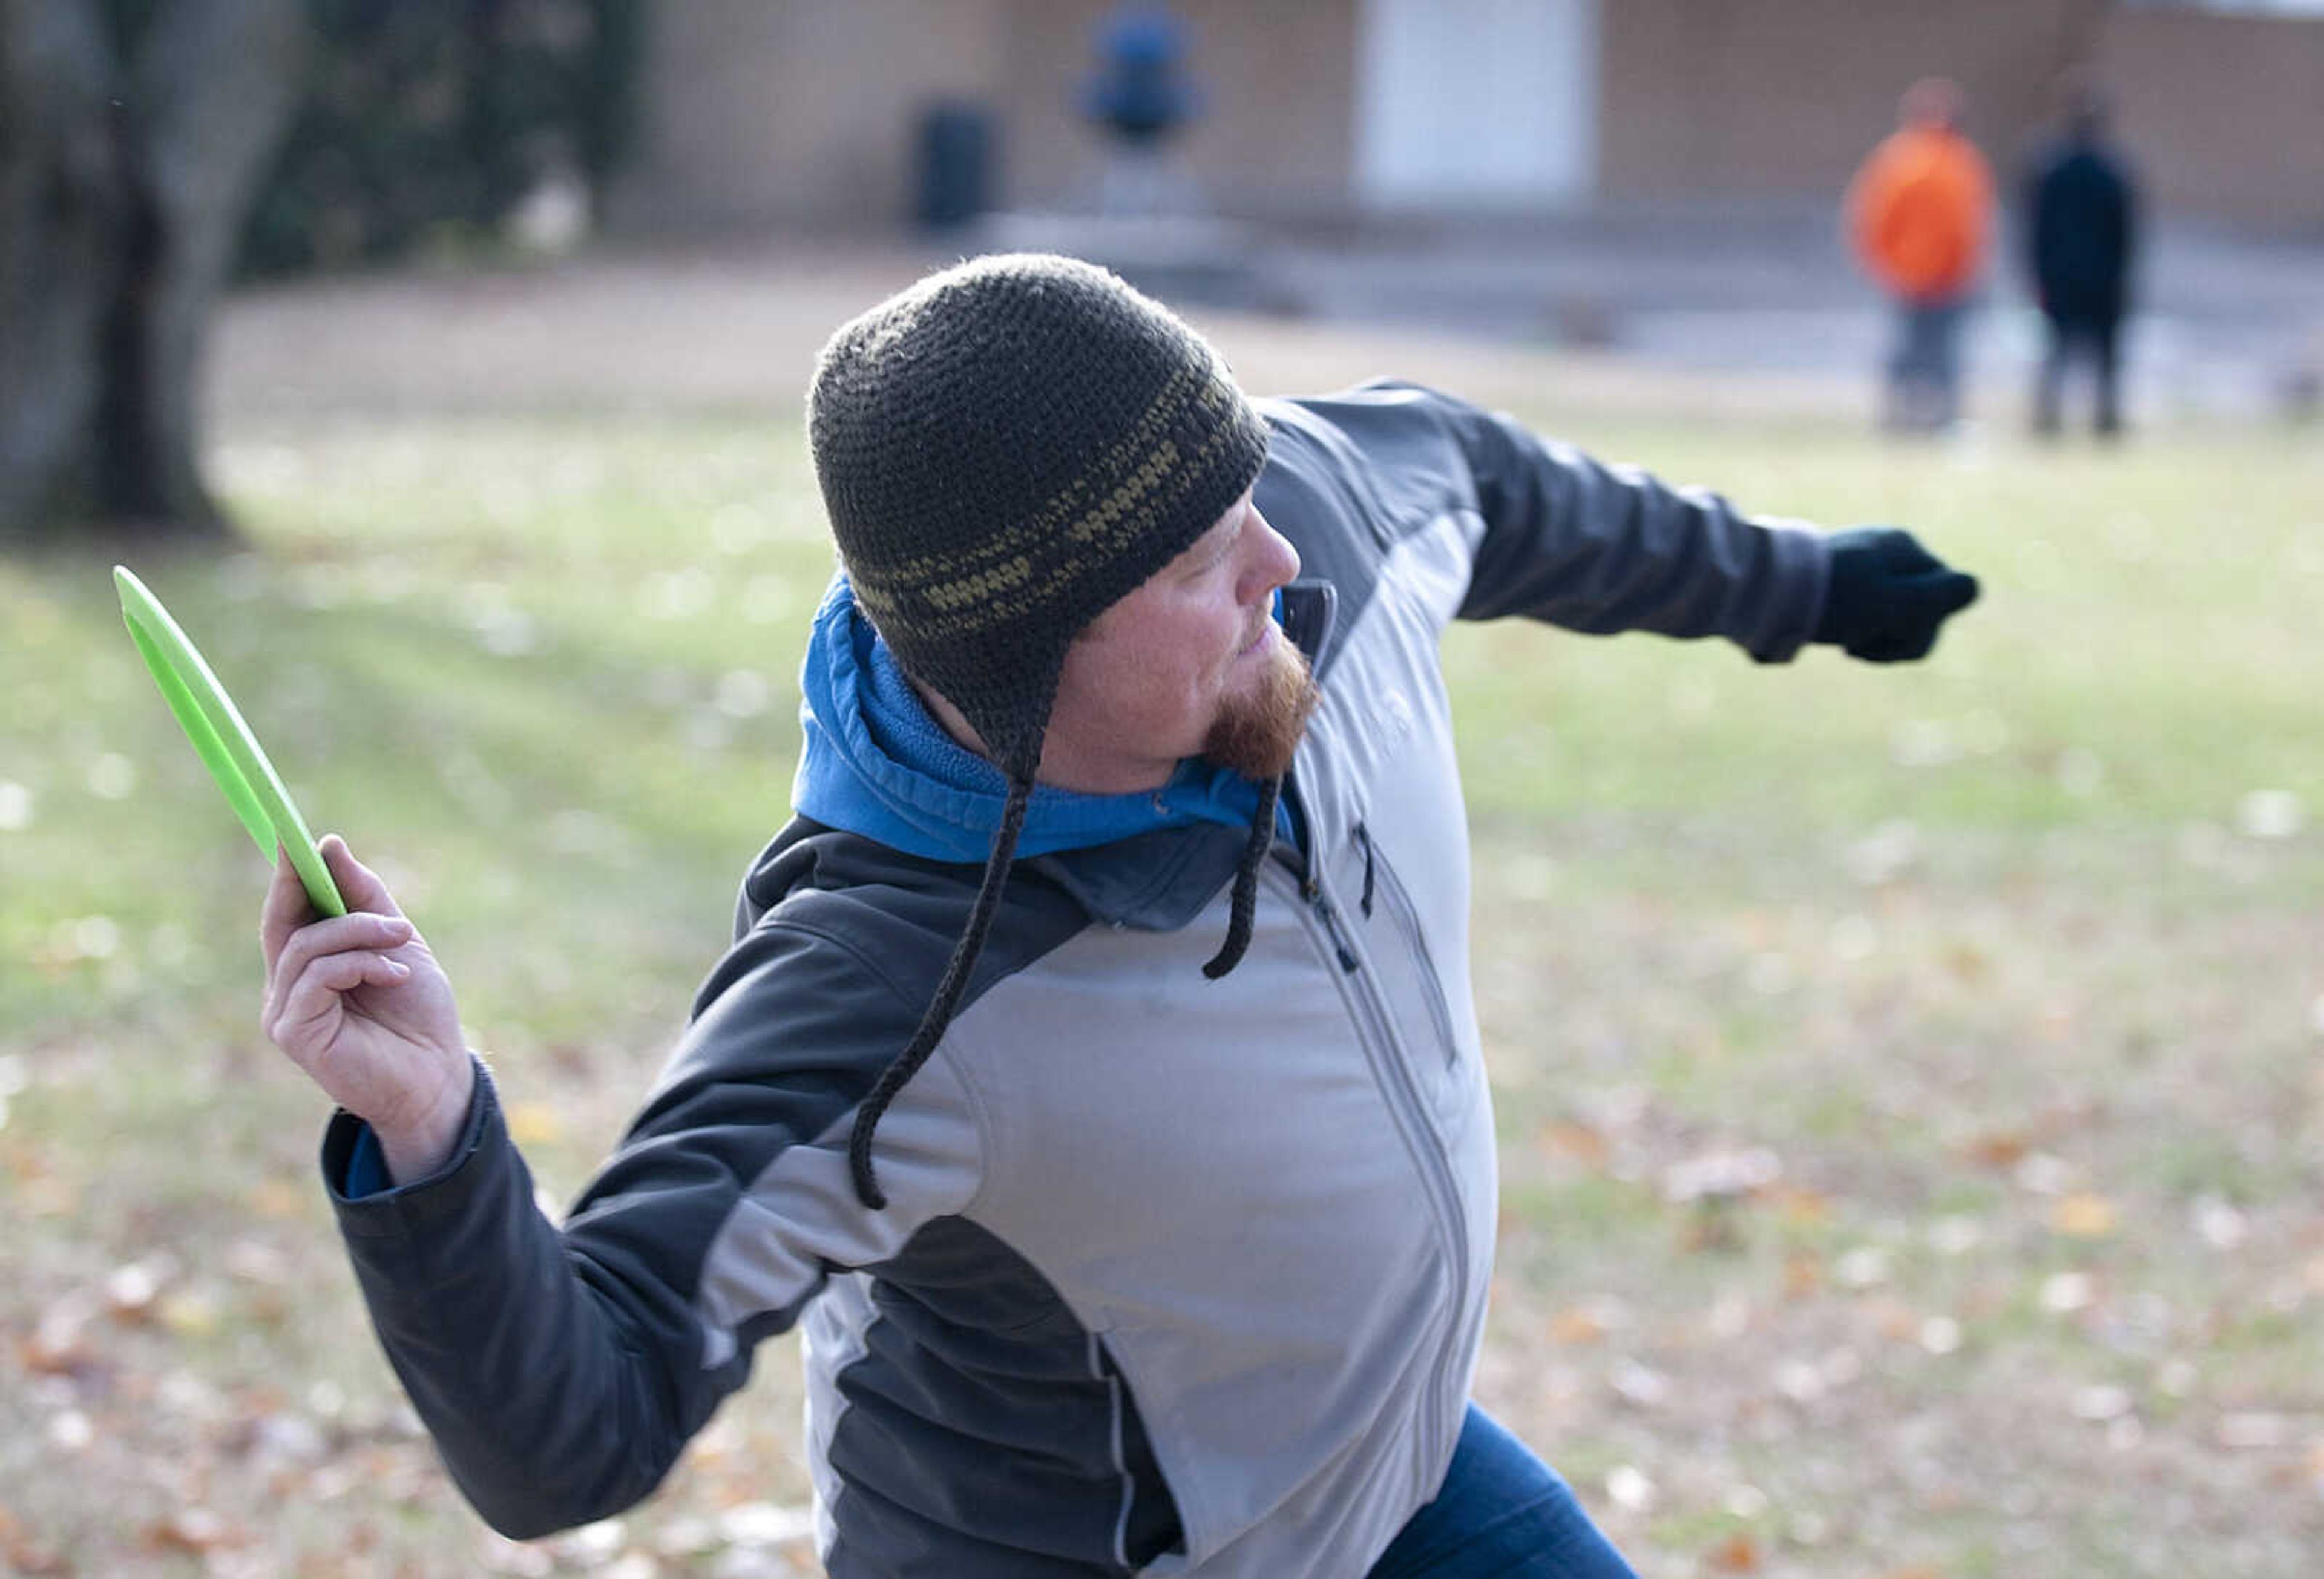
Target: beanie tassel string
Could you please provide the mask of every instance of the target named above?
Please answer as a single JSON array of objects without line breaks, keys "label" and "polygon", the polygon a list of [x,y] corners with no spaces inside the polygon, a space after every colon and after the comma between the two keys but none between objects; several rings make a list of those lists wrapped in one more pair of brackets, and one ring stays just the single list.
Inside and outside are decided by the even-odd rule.
[{"label": "beanie tassel string", "polygon": [[1259,875],[1272,845],[1282,785],[1280,775],[1263,781],[1249,839],[1236,873],[1231,902],[1230,928],[1221,950],[1203,967],[1204,976],[1215,982],[1237,967],[1247,951],[1252,937]]},{"label": "beanie tassel string", "polygon": [[1033,784],[1029,778],[1012,778],[1009,796],[972,914],[920,1023],[906,1048],[885,1069],[857,1111],[849,1142],[849,1159],[855,1193],[864,1205],[876,1211],[888,1203],[874,1177],[872,1155],[872,1134],[890,1104],[931,1055],[947,1027],[979,957],[1011,864],[1028,807]]}]

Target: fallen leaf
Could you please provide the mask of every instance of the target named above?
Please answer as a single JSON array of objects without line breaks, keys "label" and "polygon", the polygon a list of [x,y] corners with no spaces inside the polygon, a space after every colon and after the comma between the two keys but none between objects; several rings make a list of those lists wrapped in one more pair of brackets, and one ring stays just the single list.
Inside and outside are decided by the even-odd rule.
[{"label": "fallen leaf", "polygon": [[19,1343],[19,1359],[27,1371],[38,1375],[65,1375],[87,1369],[94,1358],[86,1336],[89,1311],[78,1301],[68,1299],[57,1303],[45,1311],[32,1332]]},{"label": "fallen leaf", "polygon": [[105,1294],[107,1307],[115,1319],[130,1325],[141,1325],[152,1319],[157,1297],[177,1270],[174,1260],[161,1255],[117,1266],[106,1279]]},{"label": "fallen leaf", "polygon": [[1711,1196],[1699,1198],[1685,1208],[1678,1236],[1682,1248],[1690,1251],[1721,1251],[1740,1250],[1746,1241],[1738,1217],[1740,1209],[1734,1198]]},{"label": "fallen leaf", "polygon": [[162,1301],[160,1314],[161,1322],[168,1329],[180,1337],[197,1338],[213,1335],[222,1324],[215,1300],[200,1293],[186,1292],[172,1295]]},{"label": "fallen leaf", "polygon": [[2208,1245],[2217,1251],[2230,1251],[2241,1246],[2249,1236],[2248,1219],[2231,1203],[2218,1196],[2205,1196],[2195,1203],[2193,1216],[2197,1232]]},{"label": "fallen leaf", "polygon": [[25,1218],[69,1216],[78,1210],[80,1198],[80,1187],[72,1181],[44,1174],[23,1178],[15,1194],[15,1204]]},{"label": "fallen leaf", "polygon": [[1716,1545],[1705,1556],[1705,1563],[1715,1572],[1742,1574],[1757,1572],[1762,1565],[1757,1542],[1747,1532],[1735,1532]]},{"label": "fallen leaf", "polygon": [[1722,1149],[1706,1151],[1674,1163],[1664,1171],[1663,1188],[1665,1199],[1676,1205],[1707,1199],[1730,1199],[1750,1195],[1775,1183],[1783,1170],[1780,1158],[1770,1148],[1757,1147],[1738,1150]]},{"label": "fallen leaf", "polygon": [[280,1220],[296,1217],[303,1210],[307,1198],[306,1192],[285,1180],[271,1178],[262,1181],[252,1188],[247,1197],[248,1205],[254,1213],[262,1217]]},{"label": "fallen leaf", "polygon": [[627,1524],[621,1519],[605,1519],[580,1527],[555,1538],[549,1547],[556,1556],[592,1566],[607,1563],[621,1553],[627,1540]]},{"label": "fallen leaf", "polygon": [[2032,1142],[2023,1132],[1996,1131],[1974,1138],[1962,1149],[1969,1159],[1981,1166],[1999,1171],[2014,1169],[2029,1150]]},{"label": "fallen leaf", "polygon": [[2087,1308],[2096,1297],[2094,1281],[2088,1274],[2076,1271],[2054,1273],[2043,1280],[2038,1297],[2041,1308],[2051,1315],[2070,1315]]},{"label": "fallen leaf", "polygon": [[2116,1226],[2116,1210],[2106,1197],[2084,1191],[2060,1197],[2052,1214],[2052,1228],[2060,1233],[2077,1238],[2102,1238],[2110,1235]]},{"label": "fallen leaf", "polygon": [[661,1528],[653,1537],[654,1551],[663,1557],[679,1560],[715,1554],[722,1543],[715,1526],[706,1518],[696,1516],[679,1516]]},{"label": "fallen leaf", "polygon": [[1606,1335],[1606,1325],[1588,1308],[1575,1307],[1561,1311],[1551,1321],[1551,1334],[1559,1344],[1583,1344],[1598,1342]]},{"label": "fallen leaf", "polygon": [[1835,1268],[1835,1277],[1844,1287],[1859,1290],[1871,1288],[1887,1281],[1890,1276],[1890,1262],[1886,1251],[1876,1246],[1861,1246],[1849,1249],[1840,1257]]},{"label": "fallen leaf", "polygon": [[727,1510],[720,1518],[719,1529],[725,1541],[735,1547],[758,1547],[783,1545],[813,1533],[814,1522],[811,1508],[756,1501]]},{"label": "fallen leaf", "polygon": [[1921,1347],[1932,1355],[1941,1356],[1951,1354],[1960,1348],[1962,1341],[1962,1330],[1959,1322],[1950,1316],[1938,1316],[1930,1317],[1922,1325],[1916,1336]]},{"label": "fallen leaf", "polygon": [[522,1544],[487,1531],[479,1562],[484,1571],[515,1579],[545,1579],[555,1571],[555,1560],[547,1550],[536,1546]]},{"label": "fallen leaf", "polygon": [[509,1134],[520,1145],[532,1145],[554,1142],[563,1135],[563,1122],[555,1108],[545,1103],[522,1102],[511,1104],[507,1115]]},{"label": "fallen leaf", "polygon": [[147,1528],[144,1542],[150,1550],[202,1556],[219,1549],[247,1544],[247,1534],[208,1510],[198,1506],[182,1509],[171,1516]]},{"label": "fallen leaf", "polygon": [[1540,1143],[1544,1150],[1570,1158],[1594,1170],[1603,1168],[1609,1160],[1610,1148],[1603,1134],[1592,1127],[1568,1120],[1545,1125],[1540,1135]]},{"label": "fallen leaf", "polygon": [[2073,1177],[2073,1168],[2062,1159],[2047,1151],[2033,1151],[2024,1156],[2012,1170],[2013,1182],[2030,1193],[2054,1196],[2066,1195]]},{"label": "fallen leaf", "polygon": [[1975,984],[1990,974],[1992,962],[1990,956],[1976,946],[1969,944],[1955,944],[1945,949],[1942,962],[1957,980],[1968,984]]},{"label": "fallen leaf", "polygon": [[297,1281],[296,1270],[290,1258],[272,1246],[262,1242],[246,1238],[236,1241],[226,1250],[224,1265],[233,1276],[242,1280],[276,1288],[289,1288]]},{"label": "fallen leaf", "polygon": [[1658,1408],[1668,1400],[1673,1388],[1664,1374],[1633,1360],[1622,1359],[1612,1365],[1608,1382],[1616,1394],[1626,1402],[1642,1408]]},{"label": "fallen leaf", "polygon": [[2259,1411],[2239,1411],[2222,1415],[2217,1428],[2217,1439],[2221,1446],[2232,1449],[2272,1449],[2288,1445],[2293,1435],[2292,1422],[2284,1416]]},{"label": "fallen leaf", "polygon": [[60,1551],[43,1545],[21,1529],[14,1519],[4,1510],[0,1510],[0,1566],[12,1575],[22,1575],[28,1579],[45,1579],[71,1574],[72,1565]]},{"label": "fallen leaf", "polygon": [[1909,1307],[1898,1300],[1883,1298],[1871,1301],[1868,1310],[1877,1332],[1886,1340],[1896,1343],[1909,1343],[1916,1340],[1923,1325],[1920,1316]]},{"label": "fallen leaf", "polygon": [[1650,1510],[1655,1499],[1656,1489],[1651,1480],[1634,1465],[1621,1464],[1608,1473],[1605,1483],[1607,1497],[1618,1507],[1631,1513],[1641,1513]]},{"label": "fallen leaf", "polygon": [[1962,1255],[1976,1248],[1984,1237],[1984,1227],[1974,1218],[1958,1214],[1950,1214],[1938,1219],[1928,1230],[1928,1240],[1932,1248],[1948,1256]]}]

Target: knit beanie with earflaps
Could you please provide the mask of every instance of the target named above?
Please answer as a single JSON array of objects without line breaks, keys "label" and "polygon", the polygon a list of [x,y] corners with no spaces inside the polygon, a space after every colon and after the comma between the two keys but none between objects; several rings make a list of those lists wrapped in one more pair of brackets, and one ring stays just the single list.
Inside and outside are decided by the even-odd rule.
[{"label": "knit beanie with earflaps", "polygon": [[[856,600],[908,673],[959,708],[1008,780],[1009,795],[969,920],[916,1033],[860,1106],[849,1150],[856,1193],[868,1206],[885,1205],[872,1168],[871,1137],[888,1104],[934,1049],[966,988],[1014,856],[1067,648],[1093,619],[1192,545],[1253,482],[1265,458],[1266,430],[1212,347],[1171,312],[1102,268],[1063,257],[1027,254],[984,257],[932,275],[841,328],[822,350],[809,399],[808,438],[825,504]],[[1278,783],[1268,784],[1238,880],[1229,942],[1205,971],[1222,975],[1248,946],[1258,868],[1274,826]]]}]

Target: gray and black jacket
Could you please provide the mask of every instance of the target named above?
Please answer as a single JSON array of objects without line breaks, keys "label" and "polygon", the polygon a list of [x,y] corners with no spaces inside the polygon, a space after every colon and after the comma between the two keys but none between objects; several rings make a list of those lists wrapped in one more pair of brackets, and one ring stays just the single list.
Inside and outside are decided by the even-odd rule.
[{"label": "gray and black jacket", "polygon": [[1282,619],[1315,666],[1323,696],[1288,783],[1302,835],[1268,863],[1250,954],[1222,981],[1207,981],[1244,835],[1210,824],[1019,863],[961,1011],[877,1131],[885,1210],[862,1209],[851,1188],[846,1146],[855,1104],[911,1033],[960,931],[981,875],[798,818],[747,876],[734,937],[641,1115],[560,1229],[543,1216],[486,1080],[456,1155],[435,1177],[356,1199],[345,1187],[361,1126],[340,1114],[324,1144],[343,1229],[382,1342],[462,1490],[495,1528],[523,1537],[602,1518],[645,1496],[747,1371],[757,1342],[803,1322],[820,1550],[832,1575],[1014,1579],[1138,1573],[1287,1579],[1360,1574],[1444,1476],[1479,1353],[1497,1212],[1494,1136],[1470,988],[1468,841],[1437,638],[1451,619],[1523,614],[1581,631],[1726,636],[1762,660],[1788,660],[1817,623],[1827,556],[1813,532],[1744,520],[1718,500],[1603,466],[1466,404],[1408,385],[1379,384],[1323,400],[1263,403],[1272,444],[1256,502],[1303,557]]}]

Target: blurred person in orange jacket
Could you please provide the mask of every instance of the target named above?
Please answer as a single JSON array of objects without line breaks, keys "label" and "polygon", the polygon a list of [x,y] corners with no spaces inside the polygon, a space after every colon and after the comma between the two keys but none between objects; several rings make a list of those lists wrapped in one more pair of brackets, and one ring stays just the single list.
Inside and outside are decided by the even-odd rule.
[{"label": "blurred person in orange jacket", "polygon": [[1993,187],[1987,163],[1960,129],[1965,100],[1957,83],[1933,77],[1914,84],[1900,101],[1899,127],[1871,152],[1850,183],[1844,208],[1847,236],[1860,263],[1899,308],[1899,339],[1888,366],[1887,425],[1911,431],[1941,431],[1952,424],[1960,411],[1959,336],[1966,307],[1983,269],[1993,225]]}]

